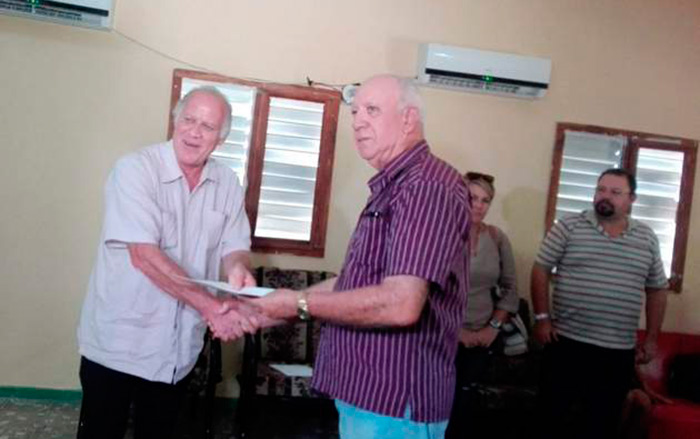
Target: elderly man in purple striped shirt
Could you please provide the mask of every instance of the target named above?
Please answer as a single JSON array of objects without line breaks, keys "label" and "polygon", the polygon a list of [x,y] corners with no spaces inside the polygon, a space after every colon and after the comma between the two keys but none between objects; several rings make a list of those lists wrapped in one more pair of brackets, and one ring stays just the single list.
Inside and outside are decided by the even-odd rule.
[{"label": "elderly man in purple striped shirt", "polygon": [[316,318],[324,321],[313,382],[316,389],[334,398],[339,412],[341,438],[442,438],[449,418],[455,386],[455,357],[458,331],[462,322],[468,284],[468,248],[469,210],[468,191],[459,172],[433,155],[424,139],[421,100],[413,81],[385,75],[370,78],[358,90],[352,106],[354,139],[359,155],[379,172],[368,182],[371,194],[353,233],[340,276],[302,291],[279,290],[255,302],[268,317],[277,319]]}]

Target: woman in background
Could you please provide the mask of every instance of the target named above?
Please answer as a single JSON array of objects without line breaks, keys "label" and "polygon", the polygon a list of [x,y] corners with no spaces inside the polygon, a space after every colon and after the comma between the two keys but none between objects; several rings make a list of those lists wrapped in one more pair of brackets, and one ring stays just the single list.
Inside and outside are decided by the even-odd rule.
[{"label": "woman in background", "polygon": [[508,238],[500,229],[484,222],[495,194],[494,176],[469,171],[465,176],[470,190],[471,208],[470,251],[470,284],[467,301],[465,320],[459,336],[459,344],[456,363],[457,371],[457,386],[452,414],[447,432],[447,438],[479,437],[475,423],[473,393],[468,388],[471,384],[480,380],[489,368],[493,351],[503,348],[503,340],[499,336],[503,327],[518,310],[519,302],[516,286],[515,264],[512,249]]}]

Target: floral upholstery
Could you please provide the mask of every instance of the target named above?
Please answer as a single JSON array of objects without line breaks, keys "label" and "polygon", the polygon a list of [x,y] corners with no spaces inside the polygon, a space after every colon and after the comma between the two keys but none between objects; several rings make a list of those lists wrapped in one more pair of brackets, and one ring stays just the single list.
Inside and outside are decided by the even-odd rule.
[{"label": "floral upholstery", "polygon": [[[307,322],[297,322],[293,324],[264,329],[253,336],[246,334],[242,372],[238,377],[241,388],[241,393],[236,412],[236,437],[246,437],[253,432],[256,417],[260,412],[265,413],[265,409],[260,410],[260,405],[276,401],[284,403],[289,400],[311,404],[314,408],[324,407],[333,402],[311,390],[310,377],[288,376],[271,367],[274,363],[291,364],[300,364],[312,367],[317,349],[321,324],[312,320]],[[334,276],[334,273],[305,270],[289,270],[270,267],[259,267],[254,272],[259,286],[274,288],[282,288],[301,290]]]},{"label": "floral upholstery", "polygon": [[293,324],[261,330],[261,354],[260,358],[269,361],[275,361],[296,363],[307,361],[307,353],[308,325],[305,323],[297,323]]},{"label": "floral upholstery", "polygon": [[310,377],[288,376],[270,366],[275,363],[313,365],[320,328],[319,322],[310,321],[264,331],[261,335],[261,356],[258,362],[255,391],[259,395],[303,397],[318,397],[317,393],[310,388]]},{"label": "floral upholstery", "polygon": [[[269,366],[275,363],[313,365],[320,333],[320,323],[313,321],[302,322],[265,329],[255,336],[247,338],[246,350],[244,362],[253,362],[254,367],[248,368],[248,377],[242,376],[241,380],[250,379],[254,373],[254,384],[248,389],[257,395],[292,397],[316,397],[320,396],[310,388],[310,377],[288,376]],[[255,272],[259,285],[265,287],[301,290],[334,276],[333,273],[319,271],[282,269],[271,267],[258,267]],[[250,358],[253,352],[255,358]]]}]

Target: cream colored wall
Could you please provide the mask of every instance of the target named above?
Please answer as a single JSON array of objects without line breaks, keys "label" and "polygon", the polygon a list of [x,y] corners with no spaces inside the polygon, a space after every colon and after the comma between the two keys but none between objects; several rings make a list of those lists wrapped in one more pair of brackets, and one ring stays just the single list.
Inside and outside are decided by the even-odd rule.
[{"label": "cream colored wall", "polygon": [[[528,270],[541,237],[555,123],[559,121],[586,123],[700,139],[700,30],[700,3],[694,0],[593,1],[549,0],[483,2],[474,0],[357,0],[353,2],[272,0],[249,2],[219,0],[203,3],[184,0],[117,0],[117,31],[171,56],[231,76],[299,83],[307,77],[326,83],[352,83],[379,71],[413,76],[418,43],[436,42],[552,58],[552,85],[547,97],[535,102],[426,89],[427,134],[435,152],[461,169],[486,170],[497,175],[498,195],[489,218],[508,232],[515,247],[523,293],[527,293]],[[0,149],[3,158],[0,164],[0,245],[3,255],[0,265],[0,386],[76,388],[78,360],[74,331],[98,240],[102,208],[102,185],[115,158],[140,146],[160,140],[165,136],[172,69],[185,65],[156,54],[115,33],[97,32],[2,16],[0,20]],[[338,270],[353,224],[366,196],[365,182],[373,171],[357,158],[352,148],[347,107],[342,109],[338,134],[326,258],[318,259],[283,256],[256,256],[259,263],[291,267]],[[700,213],[693,211],[684,293],[670,298],[666,330],[700,332],[700,275],[694,268],[700,261]],[[236,394],[233,373],[239,369],[239,344],[227,346],[225,394]]]}]

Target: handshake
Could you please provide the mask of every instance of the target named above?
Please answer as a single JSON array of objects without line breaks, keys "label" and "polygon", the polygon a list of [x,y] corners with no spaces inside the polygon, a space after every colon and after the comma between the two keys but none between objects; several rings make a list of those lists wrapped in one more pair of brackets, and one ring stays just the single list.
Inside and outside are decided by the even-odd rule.
[{"label": "handshake", "polygon": [[265,315],[263,309],[255,304],[255,300],[248,299],[228,298],[223,299],[217,299],[218,304],[218,308],[214,307],[210,312],[203,314],[214,337],[222,339],[224,341],[233,340],[241,337],[246,333],[253,334],[260,328],[275,325],[274,321]]},{"label": "handshake", "polygon": [[[283,324],[296,317],[299,292],[283,289],[278,289],[260,298],[251,299],[247,298],[229,297],[221,299],[212,298],[205,309],[200,310],[214,337],[225,341],[232,340],[242,337],[246,333],[253,334],[262,328]],[[229,274],[229,283],[237,288],[255,286],[255,280],[246,269],[238,269]]]},{"label": "handshake", "polygon": [[261,328],[279,325],[286,323],[297,316],[297,303],[300,292],[286,289],[278,289],[260,298],[252,299],[231,297],[224,299],[216,299],[218,308],[213,307],[211,311],[203,314],[214,336],[225,341],[233,340],[241,337],[246,333],[252,334]]}]

